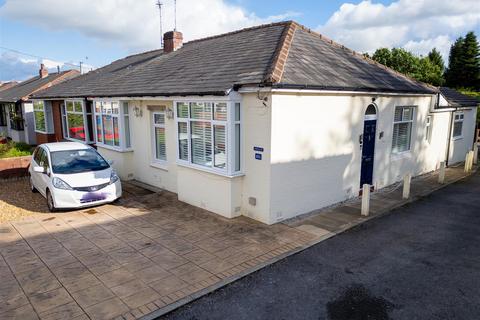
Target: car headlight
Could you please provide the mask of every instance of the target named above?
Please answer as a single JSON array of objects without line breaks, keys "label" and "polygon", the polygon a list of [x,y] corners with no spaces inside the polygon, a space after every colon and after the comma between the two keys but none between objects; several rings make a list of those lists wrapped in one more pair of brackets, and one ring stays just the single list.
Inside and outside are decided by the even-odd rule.
[{"label": "car headlight", "polygon": [[119,177],[113,169],[111,172],[110,180],[110,184],[112,184],[119,180]]},{"label": "car headlight", "polygon": [[66,182],[61,179],[57,177],[55,177],[52,179],[52,183],[55,188],[66,190],[73,190]]}]

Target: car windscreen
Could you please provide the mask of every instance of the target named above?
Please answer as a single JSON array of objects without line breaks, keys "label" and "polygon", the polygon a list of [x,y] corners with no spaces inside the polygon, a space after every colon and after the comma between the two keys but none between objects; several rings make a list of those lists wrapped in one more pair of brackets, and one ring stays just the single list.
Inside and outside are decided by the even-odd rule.
[{"label": "car windscreen", "polygon": [[60,174],[69,174],[80,173],[90,171],[100,171],[109,168],[109,164],[93,149],[83,149],[81,150],[72,150],[51,152],[51,160],[52,172]]}]

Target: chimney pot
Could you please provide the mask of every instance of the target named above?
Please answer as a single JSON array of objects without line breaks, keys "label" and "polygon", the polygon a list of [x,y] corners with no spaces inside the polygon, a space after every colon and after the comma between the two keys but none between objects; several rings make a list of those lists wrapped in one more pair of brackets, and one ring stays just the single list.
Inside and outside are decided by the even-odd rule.
[{"label": "chimney pot", "polygon": [[183,43],[183,35],[181,32],[177,31],[169,31],[164,34],[163,38],[164,46],[163,50],[165,53],[169,53],[177,50],[182,47]]},{"label": "chimney pot", "polygon": [[42,63],[40,67],[39,74],[40,78],[44,78],[48,76],[48,70],[46,69],[44,64]]}]

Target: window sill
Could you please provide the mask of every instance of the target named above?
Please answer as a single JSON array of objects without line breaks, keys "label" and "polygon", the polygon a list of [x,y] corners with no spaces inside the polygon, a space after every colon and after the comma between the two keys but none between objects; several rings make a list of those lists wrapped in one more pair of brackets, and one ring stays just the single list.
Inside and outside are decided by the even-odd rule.
[{"label": "window sill", "polygon": [[43,134],[47,135],[50,134],[54,134],[54,132],[44,132],[36,130],[35,129],[35,133]]},{"label": "window sill", "polygon": [[165,161],[152,161],[150,164],[151,168],[152,167],[166,171],[169,171],[168,168],[167,162]]},{"label": "window sill", "polygon": [[101,148],[110,150],[115,151],[121,153],[133,152],[134,150],[131,148],[123,149],[119,147],[116,147],[103,144],[98,144],[98,143],[94,145],[98,148]]},{"label": "window sill", "polygon": [[221,171],[208,168],[197,165],[192,164],[179,161],[177,161],[177,165],[181,166],[182,167],[188,168],[216,175],[228,178],[234,178],[243,176],[246,175],[242,172],[231,174],[231,175],[225,172],[221,172]]},{"label": "window sill", "polygon": [[461,140],[463,139],[463,136],[458,136],[456,137],[452,137],[453,142],[454,141]]},{"label": "window sill", "polygon": [[411,150],[409,150],[405,151],[396,153],[392,152],[391,155],[391,160],[399,160],[407,158],[411,158],[412,156]]}]

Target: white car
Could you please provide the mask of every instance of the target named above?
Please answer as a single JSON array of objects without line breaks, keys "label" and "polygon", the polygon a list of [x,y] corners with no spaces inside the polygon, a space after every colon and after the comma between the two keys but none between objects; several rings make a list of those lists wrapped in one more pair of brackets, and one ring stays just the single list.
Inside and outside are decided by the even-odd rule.
[{"label": "white car", "polygon": [[79,208],[112,202],[121,197],[122,189],[119,177],[109,163],[93,148],[84,144],[75,142],[59,142],[39,145],[34,151],[29,169],[30,177],[30,185],[32,192],[38,191],[46,198],[48,207],[51,212],[61,208]]}]

